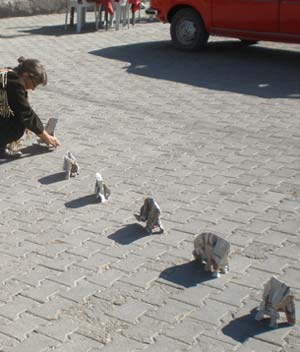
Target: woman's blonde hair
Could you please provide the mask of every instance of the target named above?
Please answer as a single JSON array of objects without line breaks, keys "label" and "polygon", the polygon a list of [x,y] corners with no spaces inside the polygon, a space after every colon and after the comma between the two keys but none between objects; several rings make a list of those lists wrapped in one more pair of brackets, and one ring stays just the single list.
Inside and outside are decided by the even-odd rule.
[{"label": "woman's blonde hair", "polygon": [[14,70],[19,74],[25,73],[29,74],[30,78],[33,80],[36,85],[42,84],[44,87],[47,83],[47,75],[46,71],[44,67],[38,60],[34,59],[25,59],[24,57],[20,57],[18,60],[19,64]]}]

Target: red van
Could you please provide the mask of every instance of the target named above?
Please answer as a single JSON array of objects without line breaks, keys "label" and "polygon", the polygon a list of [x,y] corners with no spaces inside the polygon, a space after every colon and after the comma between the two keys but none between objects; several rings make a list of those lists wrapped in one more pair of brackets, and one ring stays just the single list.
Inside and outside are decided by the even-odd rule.
[{"label": "red van", "polygon": [[291,43],[300,43],[300,0],[151,0],[151,8],[146,12],[155,14],[160,21],[165,22],[169,22],[171,25],[170,29],[172,41],[177,48],[188,50],[196,50],[205,47],[208,41],[209,35],[217,35],[238,38],[246,45],[250,45],[262,40]]}]

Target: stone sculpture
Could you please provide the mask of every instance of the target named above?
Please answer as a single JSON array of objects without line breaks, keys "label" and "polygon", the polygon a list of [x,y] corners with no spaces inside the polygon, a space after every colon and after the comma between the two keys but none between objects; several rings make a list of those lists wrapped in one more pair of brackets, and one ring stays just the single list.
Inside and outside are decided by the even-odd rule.
[{"label": "stone sculpture", "polygon": [[227,274],[229,270],[229,265],[228,261],[230,249],[230,243],[222,238],[212,233],[208,232],[206,233],[202,233],[195,238],[194,243],[194,249],[193,254],[195,259],[200,261],[201,263],[205,262],[205,271],[209,271],[212,272],[213,277],[220,278],[220,273]]},{"label": "stone sculpture", "polygon": [[111,193],[109,189],[103,181],[103,179],[100,173],[96,173],[96,181],[94,189],[94,193],[96,194],[96,198],[100,200],[101,203],[103,203],[107,201]]},{"label": "stone sculpture", "polygon": [[68,152],[65,153],[64,157],[63,170],[65,171],[66,175],[66,179],[69,179],[70,177],[74,177],[78,175],[79,175],[79,166],[76,159],[72,153],[68,151]]},{"label": "stone sculpture", "polygon": [[154,199],[154,198],[149,197],[144,200],[144,203],[140,210],[140,215],[134,214],[137,220],[139,221],[146,222],[146,230],[150,235],[155,227],[159,227],[161,233],[165,232],[160,219],[160,215],[161,211],[159,206],[155,200]]},{"label": "stone sculpture", "polygon": [[45,127],[45,129],[48,133],[49,134],[52,136],[54,136],[54,134],[56,126],[58,119],[54,118],[49,118],[49,119]]},{"label": "stone sculpture", "polygon": [[280,317],[279,312],[285,312],[286,317],[289,324],[296,324],[296,318],[294,298],[293,294],[290,288],[285,284],[273,276],[265,285],[263,295],[263,300],[260,305],[258,313],[256,315],[255,319],[259,320],[263,319],[264,315],[270,316],[270,327],[277,328],[277,320]]},{"label": "stone sculpture", "polygon": [[[54,136],[54,134],[56,126],[58,119],[54,118],[49,118],[48,122],[46,124],[45,129],[48,134],[52,136]],[[45,143],[40,139],[39,139],[36,141],[40,144]]]}]

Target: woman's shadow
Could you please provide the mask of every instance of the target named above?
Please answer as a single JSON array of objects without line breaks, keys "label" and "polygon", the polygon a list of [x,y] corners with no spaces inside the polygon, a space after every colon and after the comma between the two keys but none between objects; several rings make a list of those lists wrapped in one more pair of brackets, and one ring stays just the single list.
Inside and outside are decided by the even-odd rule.
[{"label": "woman's shadow", "polygon": [[[255,316],[258,310],[255,308],[248,314],[231,321],[227,325],[223,327],[222,331],[224,335],[230,336],[233,339],[241,343],[243,343],[248,339],[267,332],[275,330],[273,328],[269,327],[270,319],[265,319],[261,321],[256,321]],[[290,327],[289,323],[279,323],[277,329]]]}]

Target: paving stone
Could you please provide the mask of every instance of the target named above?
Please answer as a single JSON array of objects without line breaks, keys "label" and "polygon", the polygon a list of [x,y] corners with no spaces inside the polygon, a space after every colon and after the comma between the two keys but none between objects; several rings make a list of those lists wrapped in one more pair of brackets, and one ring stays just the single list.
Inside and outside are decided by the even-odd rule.
[{"label": "paving stone", "polygon": [[167,298],[173,298],[177,293],[183,291],[169,285],[166,285],[159,282],[154,282],[148,289],[141,292],[138,296],[142,301],[150,304],[156,306],[160,306],[164,305]]},{"label": "paving stone", "polygon": [[256,289],[263,288],[264,284],[268,281],[270,277],[270,273],[268,272],[257,270],[251,268],[240,278],[234,278],[233,277],[232,282],[252,288]]},{"label": "paving stone", "polygon": [[25,271],[21,274],[16,275],[13,277],[17,280],[25,283],[32,286],[39,286],[43,280],[47,279],[49,275],[50,275],[54,272],[53,271],[47,268],[39,266],[33,266],[28,269],[28,271]]},{"label": "paving stone", "polygon": [[225,290],[223,292],[216,294],[211,295],[211,298],[218,301],[238,307],[240,307],[241,303],[250,295],[251,291],[251,289],[241,286],[234,284],[229,283]]},{"label": "paving stone", "polygon": [[242,247],[247,247],[256,237],[246,231],[238,230],[231,235],[227,238],[231,244]]},{"label": "paving stone", "polygon": [[4,284],[1,284],[0,287],[0,300],[2,303],[6,303],[11,302],[11,300],[21,292],[26,289],[30,287],[29,286],[23,283],[21,283],[13,279],[9,280]]},{"label": "paving stone", "polygon": [[9,303],[3,304],[0,307],[0,315],[9,319],[13,320],[17,319],[20,315],[29,309],[30,309],[37,306],[37,303],[36,303],[29,299],[21,296],[17,296],[12,298],[12,299]]},{"label": "paving stone", "polygon": [[[68,335],[68,340],[67,342],[62,344],[58,347],[55,349],[59,352],[84,352],[89,351],[94,347],[95,349],[104,347],[103,346],[103,344],[79,334],[75,333],[74,334]],[[44,350],[46,351],[44,352],[48,352],[48,350]],[[49,349],[50,352],[52,350],[50,349]]]},{"label": "paving stone", "polygon": [[284,211],[278,210],[278,207],[275,208],[277,209],[273,208],[268,209],[265,213],[257,214],[255,218],[259,220],[260,220],[272,223],[271,227],[272,227],[276,226],[273,224],[278,224],[286,220],[290,215],[289,213]]},{"label": "paving stone", "polygon": [[154,338],[160,334],[167,324],[163,322],[158,321],[155,319],[146,316],[142,316],[136,325],[130,327],[123,331],[124,336],[128,337],[135,340],[148,344],[154,343]]},{"label": "paving stone", "polygon": [[251,221],[249,225],[244,225],[246,226],[241,227],[241,229],[251,233],[258,234],[262,234],[266,233],[271,227],[273,225],[265,221],[263,221],[255,220],[255,219]]},{"label": "paving stone", "polygon": [[151,243],[151,245],[148,245],[146,246],[142,249],[136,252],[135,254],[140,256],[146,258],[156,259],[161,256],[166,252],[168,248],[164,245],[159,243]]},{"label": "paving stone", "polygon": [[261,242],[261,243],[273,245],[280,246],[287,240],[287,235],[286,237],[283,233],[270,230],[262,236],[260,236],[256,237],[255,241],[257,242]]},{"label": "paving stone", "polygon": [[230,257],[230,264],[229,262],[230,267],[230,271],[231,271],[235,273],[243,273],[251,266],[253,261],[250,259],[244,256],[238,255],[233,255],[231,259]]},{"label": "paving stone", "polygon": [[203,333],[203,323],[192,319],[187,318],[182,321],[181,321],[177,324],[165,330],[164,333],[167,336],[180,341],[187,344],[191,345],[195,343],[196,339],[199,335]]},{"label": "paving stone", "polygon": [[20,294],[23,296],[29,298],[40,303],[44,303],[48,301],[50,297],[58,293],[63,293],[66,289],[65,287],[54,282],[48,281],[49,280],[44,280],[38,287],[30,288],[32,289],[25,290]]},{"label": "paving stone", "polygon": [[31,333],[39,326],[44,324],[45,322],[41,319],[27,314],[23,314],[23,315],[15,320],[15,321],[4,324],[1,324],[0,327],[1,334],[3,334],[16,339],[21,342],[25,340],[29,335]]},{"label": "paving stone", "polygon": [[89,258],[101,250],[107,248],[103,245],[97,244],[97,246],[94,242],[88,241],[87,241],[83,244],[72,248],[68,248],[67,251],[69,253],[86,258]]},{"label": "paving stone", "polygon": [[260,263],[253,263],[252,268],[255,268],[264,271],[280,275],[284,272],[282,271],[291,263],[285,258],[280,258],[276,256],[270,255],[269,255],[267,259]]},{"label": "paving stone", "polygon": [[83,280],[79,281],[77,285],[76,286],[71,288],[67,291],[61,292],[60,295],[65,298],[75,302],[79,302],[87,300],[86,299],[99,291],[99,286],[89,282],[88,281],[83,279]]},{"label": "paving stone", "polygon": [[0,348],[4,350],[8,350],[17,345],[18,344],[17,340],[9,337],[5,335],[1,335],[0,338]]},{"label": "paving stone", "polygon": [[36,333],[34,333],[29,336],[30,337],[21,343],[23,344],[19,344],[11,349],[12,352],[30,352],[35,351],[39,352],[44,351],[46,347],[51,346],[53,349],[58,343],[58,341],[49,338],[43,335]]},{"label": "paving stone", "polygon": [[104,270],[111,265],[111,263],[117,261],[113,258],[97,252],[88,259],[80,261],[80,262],[76,264],[78,267],[94,271],[102,271]]},{"label": "paving stone", "polygon": [[74,266],[72,266],[63,272],[52,272],[47,278],[50,280],[69,287],[73,287],[76,286],[78,282],[86,277],[90,272],[84,269]]},{"label": "paving stone", "polygon": [[62,297],[54,296],[56,297],[54,297],[44,304],[31,308],[27,308],[27,312],[35,316],[40,317],[47,320],[54,320],[58,319],[63,310],[69,309],[67,308],[74,304],[75,303],[71,301]]},{"label": "paving stone", "polygon": [[177,302],[172,300],[167,300],[164,306],[161,307],[155,310],[147,312],[147,316],[151,317],[160,321],[162,321],[168,323],[172,323],[177,322],[183,319],[196,309],[195,307],[181,302]]},{"label": "paving stone", "polygon": [[191,313],[190,318],[191,318],[208,323],[212,325],[220,325],[221,321],[222,318],[235,310],[232,306],[219,302],[209,299],[207,300],[206,300],[204,305],[193,312]]},{"label": "paving stone", "polygon": [[139,318],[146,313],[149,309],[154,309],[151,305],[141,302],[136,301],[132,301],[124,304],[117,307],[108,314],[116,318],[132,324],[136,324],[137,323]]},{"label": "paving stone", "polygon": [[258,350],[264,352],[276,352],[280,351],[280,347],[272,344],[266,343],[257,339],[253,338],[251,338],[248,340],[242,345],[238,348],[237,349],[238,352],[250,352]]},{"label": "paving stone", "polygon": [[155,342],[145,349],[145,351],[150,352],[166,352],[171,350],[180,351],[186,351],[186,350],[188,346],[185,344],[181,342],[165,336],[157,336],[159,337],[155,338]]},{"label": "paving stone", "polygon": [[199,352],[204,349],[203,348],[205,345],[205,351],[214,352],[228,352],[233,350],[233,346],[222,341],[206,336],[201,336],[196,340],[198,340],[196,344],[192,346],[189,350],[191,352]]},{"label": "paving stone", "polygon": [[123,277],[120,281],[125,282],[138,287],[147,289],[151,284],[153,282],[158,278],[159,274],[158,272],[150,270],[147,269],[142,267],[137,272],[132,275],[127,277]]},{"label": "paving stone", "polygon": [[64,253],[56,258],[49,258],[39,255],[36,254],[34,258],[33,254],[30,259],[37,263],[36,264],[40,265],[51,270],[61,271],[62,272],[66,270],[73,264],[74,264],[79,261],[76,257],[70,254]]},{"label": "paving stone", "polygon": [[294,267],[289,267],[285,269],[284,268],[284,272],[281,276],[280,274],[280,279],[282,279],[288,286],[293,287],[300,289],[300,284],[298,279],[299,277],[299,269],[293,268]]},{"label": "paving stone", "polygon": [[293,235],[299,235],[300,225],[300,221],[296,220],[286,220],[281,224],[274,227],[274,230],[285,233]]},{"label": "paving stone", "polygon": [[72,334],[77,330],[79,326],[78,322],[77,322],[70,318],[67,318],[64,316],[53,322],[46,324],[40,328],[37,329],[37,331],[47,336],[60,341],[63,342],[67,341],[67,340],[71,334]]},{"label": "paving stone", "polygon": [[178,247],[188,236],[186,233],[181,232],[174,230],[172,230],[172,232],[164,234],[154,239],[154,241],[165,245],[169,247],[170,246]]},{"label": "paving stone", "polygon": [[145,263],[146,259],[140,256],[139,256],[131,254],[129,256],[124,259],[119,261],[112,264],[112,267],[126,272],[135,272],[141,266]]},{"label": "paving stone", "polygon": [[89,351],[92,352],[99,352],[100,350],[104,352],[122,351],[126,352],[135,351],[141,351],[144,349],[145,345],[141,343],[131,339],[129,339],[119,335],[115,338],[109,343],[103,347],[98,349],[99,348],[94,348]]},{"label": "paving stone", "polygon": [[126,276],[126,274],[123,274],[125,273],[118,270],[112,269],[110,269],[106,270],[106,271],[92,275],[87,278],[88,281],[98,285],[106,287],[109,287],[114,284],[113,283],[117,281],[124,276]]},{"label": "paving stone", "polygon": [[299,260],[300,256],[300,245],[295,244],[291,244],[287,242],[286,242],[283,247],[278,249],[275,252],[274,250],[274,255],[279,256],[280,256],[295,260]]}]

